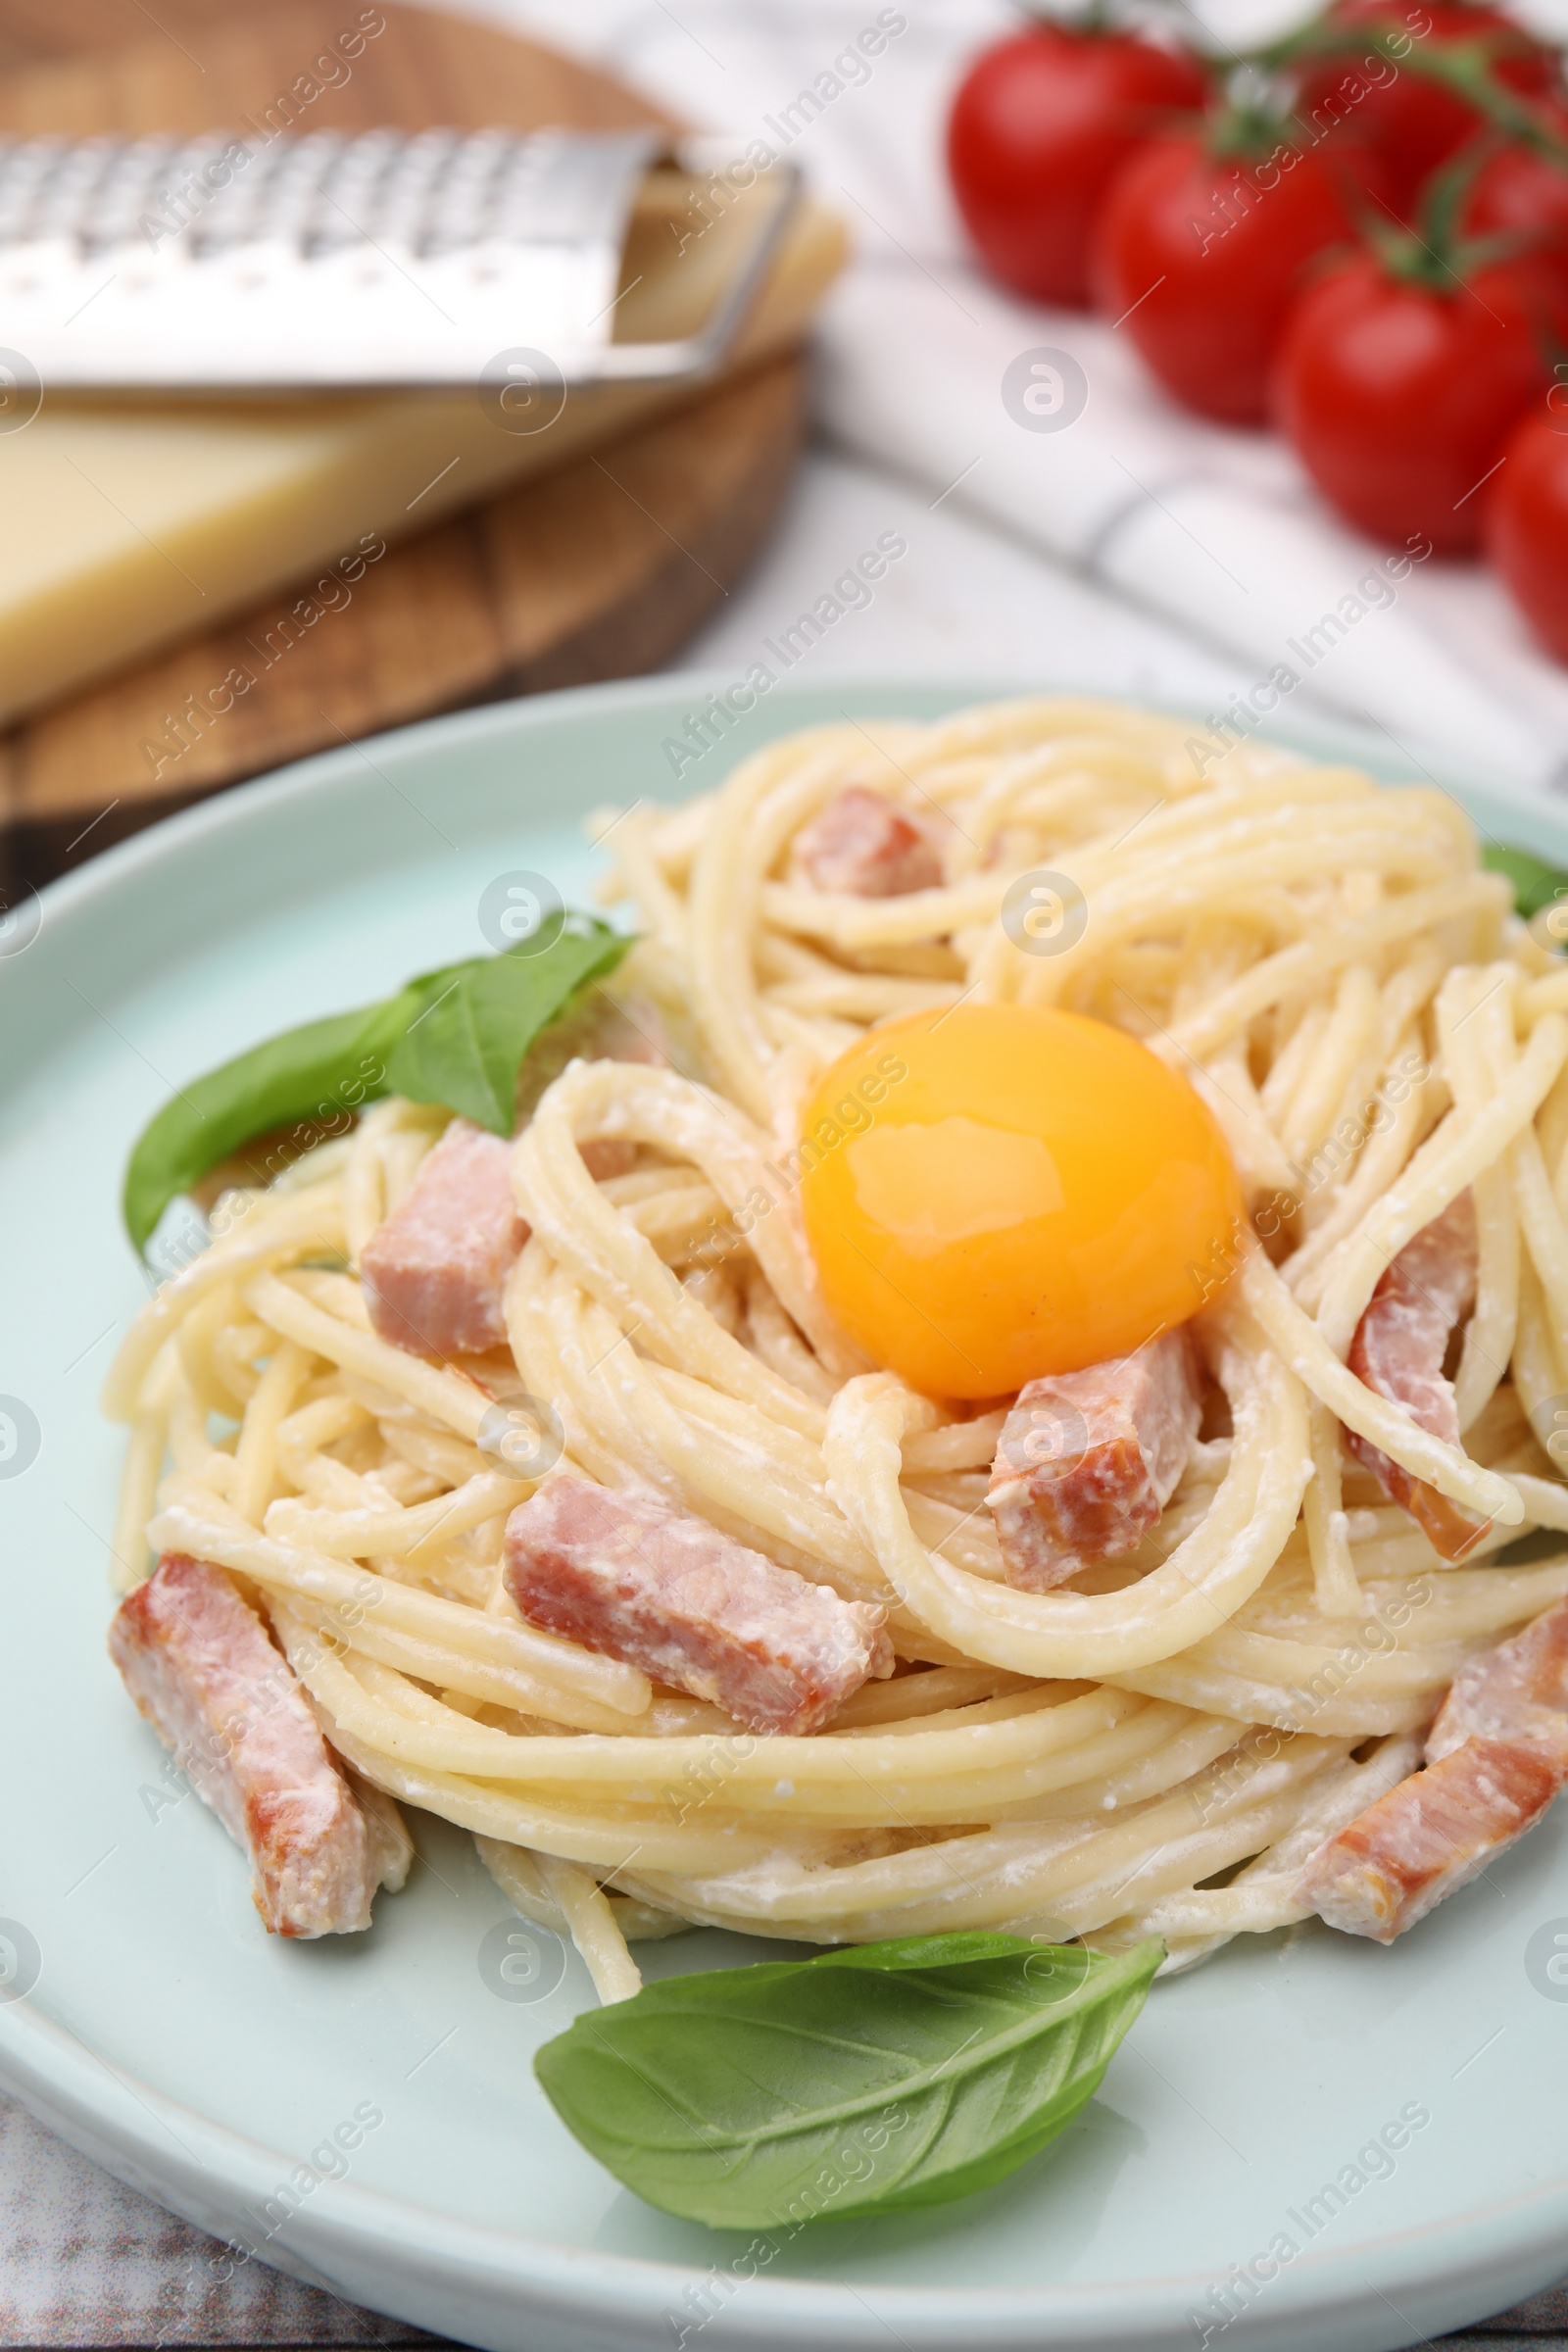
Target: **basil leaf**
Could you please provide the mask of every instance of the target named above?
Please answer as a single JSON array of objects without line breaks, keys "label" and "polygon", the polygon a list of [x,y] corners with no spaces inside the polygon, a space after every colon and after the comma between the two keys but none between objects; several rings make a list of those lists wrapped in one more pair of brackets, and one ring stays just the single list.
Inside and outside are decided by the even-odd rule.
[{"label": "basil leaf", "polygon": [[302,1145],[344,1130],[363,1104],[393,1092],[447,1106],[501,1134],[511,1134],[519,1064],[539,1034],[564,1013],[583,987],[612,970],[633,943],[591,916],[570,913],[546,948],[471,959],[421,975],[377,1004],[305,1024],[267,1041],[186,1086],[155,1115],[134,1146],[123,1186],[122,1212],[131,1242],[141,1251],[170,1202],[253,1139],[288,1127],[309,1128]]},{"label": "basil leaf", "polygon": [[1488,845],[1483,852],[1482,862],[1488,870],[1503,874],[1513,884],[1518,913],[1527,920],[1560,896],[1568,896],[1568,874],[1526,851],[1500,845]]},{"label": "basil leaf", "polygon": [[1117,2045],[1141,2008],[1164,1946],[1152,1940],[1111,1956],[985,1933],[891,1940],[790,1962],[675,1977],[646,1986],[633,1998],[585,2015],[538,2052],[534,2067],[545,2091],[568,2128],[618,2180],[656,2207],[717,2227],[755,2229],[946,2202],[997,2182],[1054,2139],[1092,2097]]},{"label": "basil leaf", "polygon": [[590,917],[570,913],[547,949],[526,956],[515,951],[448,966],[411,981],[405,996],[418,1000],[388,1058],[389,1090],[422,1102],[439,1102],[501,1136],[514,1132],[517,1077],[522,1054],[546,1026],[559,1017],[579,989],[610,971],[627,951],[631,941]]},{"label": "basil leaf", "polygon": [[398,1000],[315,1021],[279,1035],[186,1086],[158,1112],[137,1141],[126,1170],[122,1209],[133,1246],[142,1250],[169,1202],[255,1137],[294,1125],[345,1130],[358,1106],[387,1092],[386,1057],[407,1017]]}]

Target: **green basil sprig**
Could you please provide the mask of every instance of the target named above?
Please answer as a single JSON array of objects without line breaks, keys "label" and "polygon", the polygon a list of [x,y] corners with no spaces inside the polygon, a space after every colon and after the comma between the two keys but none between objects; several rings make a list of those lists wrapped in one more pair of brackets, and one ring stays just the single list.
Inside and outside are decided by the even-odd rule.
[{"label": "green basil sprig", "polygon": [[646,1986],[631,1999],[585,2014],[538,2052],[534,2066],[545,2091],[568,2128],[613,2176],[653,2205],[712,2226],[757,2229],[947,2202],[997,2182],[1054,2138],[1088,2102],[1143,2003],[1165,1947],[1154,1939],[1110,1956],[987,1933],[963,1933],[850,1947],[811,1959],[673,1977]]},{"label": "green basil sprig", "polygon": [[1525,850],[1492,843],[1483,850],[1482,863],[1489,870],[1502,874],[1513,884],[1518,913],[1527,920],[1561,895],[1568,895],[1568,874]]},{"label": "green basil sprig", "polygon": [[149,1123],[131,1152],[122,1206],[132,1244],[142,1250],[169,1202],[251,1140],[279,1128],[316,1123],[334,1133],[366,1102],[392,1093],[445,1105],[497,1134],[511,1135],[519,1065],[538,1035],[562,1015],[579,990],[612,970],[633,943],[594,917],[575,913],[564,917],[547,945],[459,962],[416,977],[391,997],[370,1005],[302,1025],[252,1049],[183,1088]]}]

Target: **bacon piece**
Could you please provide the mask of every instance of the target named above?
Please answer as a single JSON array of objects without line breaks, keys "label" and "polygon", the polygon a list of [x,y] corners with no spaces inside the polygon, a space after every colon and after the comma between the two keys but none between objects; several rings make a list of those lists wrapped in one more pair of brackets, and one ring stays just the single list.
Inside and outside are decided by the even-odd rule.
[{"label": "bacon piece", "polygon": [[943,878],[942,856],[925,826],[884,797],[859,787],[849,787],[823,808],[796,839],[796,857],[810,884],[818,890],[873,898],[895,897],[941,886]]},{"label": "bacon piece", "polygon": [[[1474,1304],[1477,1275],[1477,1238],[1473,1200],[1466,1191],[1410,1240],[1384,1273],[1359,1323],[1348,1355],[1348,1366],[1367,1387],[1406,1411],[1420,1428],[1453,1446],[1460,1444],[1454,1390],[1442,1372],[1449,1337]],[[1375,1477],[1384,1493],[1414,1518],[1442,1558],[1453,1564],[1463,1559],[1490,1531],[1492,1521],[1480,1519],[1409,1473],[1355,1432],[1346,1432],[1350,1448]]]},{"label": "bacon piece", "polygon": [[[516,1207],[510,1174],[510,1148],[506,1140],[455,1118],[420,1165],[415,1185],[396,1210],[375,1230],[362,1254],[361,1269],[371,1324],[380,1337],[412,1352],[437,1358],[487,1351],[507,1343],[502,1298],[505,1282],[531,1229]],[[521,1062],[516,1101],[516,1129],[526,1124],[546,1089],[576,1056],[661,1064],[668,1060],[661,1015],[639,999],[633,1013],[592,988],[571,1010],[544,1031]],[[591,1140],[579,1148],[588,1173],[599,1183],[627,1172],[636,1160],[636,1145],[619,1137]]]},{"label": "bacon piece", "polygon": [[635,1144],[623,1139],[606,1138],[588,1141],[579,1146],[579,1154],[590,1176],[601,1183],[629,1172],[636,1161],[637,1148]]},{"label": "bacon piece", "polygon": [[309,1938],[368,1928],[375,1887],[402,1885],[413,1849],[390,1801],[378,1799],[373,1827],[329,1749],[292,1670],[271,1642],[267,1628],[223,1570],[186,1555],[171,1554],[122,1603],[110,1627],[109,1650],[141,1713],[151,1722],[199,1794],[251,1858],[254,1901],[270,1932]]},{"label": "bacon piece", "polygon": [[1098,1560],[1119,1556],[1134,1548],[1158,1519],[1180,1477],[1201,1417],[1196,1364],[1188,1333],[1178,1328],[1129,1356],[1111,1358],[1073,1373],[1029,1382],[1006,1418],[994,1461],[988,1496],[1008,1584],[1025,1591],[1049,1591]]},{"label": "bacon piece", "polygon": [[[658,1007],[640,994],[630,994],[624,1004],[611,998],[602,987],[590,984],[567,1012],[543,1031],[524,1056],[519,1069],[514,1129],[520,1133],[545,1091],[574,1058],[668,1067],[670,1056],[665,1023]],[[614,1138],[586,1146],[581,1153],[598,1179],[624,1172],[635,1155],[635,1147]]]},{"label": "bacon piece", "polygon": [[1431,1764],[1472,1740],[1502,1741],[1537,1748],[1549,1759],[1560,1759],[1568,1772],[1568,1601],[1559,1601],[1517,1635],[1466,1663],[1454,1680],[1427,1738],[1425,1753]]},{"label": "bacon piece", "polygon": [[505,1281],[529,1232],[513,1194],[508,1142],[460,1118],[453,1121],[422,1162],[412,1191],[374,1232],[362,1254],[361,1269],[371,1323],[380,1336],[405,1349],[434,1357],[484,1351],[507,1341],[501,1300]]},{"label": "bacon piece", "polygon": [[1568,1781],[1568,1600],[1551,1607],[1515,1637],[1470,1661],[1454,1680],[1425,1742],[1426,1770],[1402,1782],[1310,1858],[1298,1891],[1331,1925],[1388,1942],[1483,1869],[1485,1862],[1530,1829]]},{"label": "bacon piece", "polygon": [[1568,1778],[1568,1757],[1556,1763],[1542,1750],[1516,1742],[1472,1738],[1400,1783],[1313,1853],[1298,1884],[1297,1894],[1333,1928],[1388,1943],[1482,1872],[1489,1860],[1535,1826]]},{"label": "bacon piece", "polygon": [[542,1628],[642,1669],[652,1677],[715,1704],[757,1732],[814,1733],[867,1677],[890,1674],[894,1659],[878,1607],[843,1600],[831,1588],[808,1583],[692,1515],[677,1512],[651,1494],[607,1491],[564,1472],[549,1479],[508,1518],[504,1546],[506,1586],[522,1616]]},{"label": "bacon piece", "polygon": [[366,1821],[368,1864],[372,1889],[379,1885],[397,1892],[405,1884],[415,1856],[414,1843],[395,1799],[341,1760],[329,1746],[327,1752],[344,1776]]}]

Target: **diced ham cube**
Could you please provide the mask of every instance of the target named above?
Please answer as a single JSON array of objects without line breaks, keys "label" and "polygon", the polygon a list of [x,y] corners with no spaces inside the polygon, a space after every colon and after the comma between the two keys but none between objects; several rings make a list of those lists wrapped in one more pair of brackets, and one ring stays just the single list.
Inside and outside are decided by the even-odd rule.
[{"label": "diced ham cube", "polygon": [[[1348,1357],[1349,1367],[1370,1389],[1406,1411],[1420,1428],[1453,1446],[1460,1444],[1454,1390],[1443,1370],[1450,1335],[1474,1304],[1477,1276],[1477,1242],[1474,1203],[1467,1191],[1411,1239],[1384,1273],[1359,1323]],[[1350,1448],[1377,1479],[1385,1494],[1412,1515],[1442,1558],[1453,1563],[1465,1558],[1492,1527],[1408,1472],[1356,1433],[1346,1432]]]},{"label": "diced ham cube", "polygon": [[[408,1350],[438,1359],[495,1349],[508,1340],[501,1301],[506,1280],[530,1231],[513,1196],[509,1142],[462,1118],[454,1119],[420,1165],[415,1185],[398,1207],[374,1232],[362,1254],[361,1270],[370,1320],[380,1337]],[[548,1085],[576,1057],[663,1064],[667,1059],[661,1016],[639,1000],[635,1017],[595,988],[573,1009],[543,1032],[523,1059],[517,1082],[517,1129],[526,1124]],[[621,1138],[589,1140],[579,1148],[587,1171],[598,1183],[628,1172],[636,1160],[636,1145]]]},{"label": "diced ham cube", "polygon": [[506,1343],[502,1300],[505,1281],[529,1232],[512,1192],[509,1143],[462,1118],[453,1121],[422,1162],[412,1190],[375,1231],[362,1253],[361,1271],[371,1323],[381,1337],[406,1349],[436,1358],[485,1351]]},{"label": "diced ham cube", "polygon": [[1425,1750],[1428,1763],[1441,1759],[1472,1739],[1509,1742],[1538,1748],[1549,1758],[1561,1758],[1568,1767],[1568,1601],[1560,1601],[1508,1641],[1471,1660],[1455,1678],[1429,1734]]},{"label": "diced ham cube", "polygon": [[1027,1591],[1050,1591],[1094,1562],[1126,1554],[1154,1526],[1179,1480],[1200,1423],[1200,1403],[1194,1351],[1185,1328],[1167,1333],[1130,1356],[1111,1358],[1070,1374],[1047,1377],[1027,1384],[1007,1416],[995,1456],[988,1495],[1008,1585]]},{"label": "diced ham cube", "polygon": [[673,1510],[653,1495],[605,1490],[564,1472],[550,1478],[508,1517],[504,1546],[506,1586],[522,1616],[535,1625],[642,1669],[654,1679],[714,1703],[756,1732],[814,1733],[868,1677],[892,1672],[893,1655],[878,1607],[843,1600],[831,1588],[808,1583],[694,1516]]},{"label": "diced ham cube", "polygon": [[884,797],[860,787],[850,787],[838,795],[796,838],[796,858],[808,882],[818,890],[873,898],[901,896],[940,886],[943,880],[942,858],[927,827]]},{"label": "diced ham cube", "polygon": [[1305,1866],[1296,1891],[1329,1926],[1387,1944],[1482,1872],[1490,1859],[1534,1827],[1568,1778],[1568,1759],[1556,1763],[1542,1750],[1516,1742],[1472,1738],[1401,1782],[1316,1851]]},{"label": "diced ham cube", "polygon": [[254,1902],[270,1932],[308,1938],[367,1929],[377,1885],[401,1886],[412,1849],[389,1799],[378,1799],[373,1827],[334,1758],[291,1668],[226,1573],[204,1561],[172,1553],[123,1601],[111,1625],[109,1650],[132,1696],[201,1796],[251,1858]]},{"label": "diced ham cube", "polygon": [[637,1146],[626,1139],[605,1138],[587,1141],[579,1146],[579,1153],[590,1176],[601,1183],[629,1172],[636,1161]]},{"label": "diced ham cube", "polygon": [[1470,1661],[1454,1680],[1425,1742],[1426,1770],[1403,1781],[1312,1857],[1300,1884],[1301,1895],[1333,1926],[1389,1942],[1446,1895],[1479,1874],[1487,1860],[1532,1827],[1568,1781],[1568,1600],[1555,1604],[1515,1637]]},{"label": "diced ham cube", "polygon": [[[545,1091],[575,1057],[667,1067],[670,1057],[664,1019],[657,1006],[640,994],[630,994],[624,1005],[612,999],[602,987],[591,983],[569,1009],[541,1033],[521,1060],[515,1102],[515,1130],[520,1133]],[[597,1177],[624,1172],[634,1155],[634,1148],[614,1139],[586,1147],[582,1154]]]},{"label": "diced ham cube", "polygon": [[371,1884],[396,1891],[405,1884],[416,1853],[413,1840],[395,1799],[340,1760],[329,1746],[328,1754],[338,1763],[363,1813],[367,1828],[368,1867]]}]

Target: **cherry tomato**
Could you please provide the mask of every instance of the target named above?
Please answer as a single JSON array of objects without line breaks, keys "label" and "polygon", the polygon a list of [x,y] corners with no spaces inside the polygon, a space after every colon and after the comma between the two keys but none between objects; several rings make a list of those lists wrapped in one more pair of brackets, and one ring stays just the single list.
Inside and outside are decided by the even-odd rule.
[{"label": "cherry tomato", "polygon": [[1389,173],[1388,196],[1401,216],[1406,215],[1422,182],[1482,124],[1483,114],[1454,90],[1421,73],[1421,61],[1461,44],[1485,44],[1486,61],[1497,80],[1520,93],[1544,93],[1554,77],[1549,53],[1499,11],[1477,0],[1339,0],[1327,15],[1326,25],[1350,30],[1383,30],[1411,45],[1402,63],[1370,54],[1370,67],[1362,73],[1363,53],[1351,51],[1311,70],[1304,78],[1296,112],[1314,124],[1338,123],[1334,138],[1350,128],[1379,154]]},{"label": "cherry tomato", "polygon": [[1212,154],[1202,134],[1154,141],[1123,167],[1108,193],[1097,226],[1093,262],[1098,306],[1121,326],[1165,389],[1199,413],[1232,423],[1260,423],[1267,417],[1270,367],[1280,331],[1308,263],[1328,248],[1354,243],[1348,159],[1282,147],[1249,162]]},{"label": "cherry tomato", "polygon": [[1479,544],[1483,481],[1498,459],[1509,430],[1549,380],[1544,350],[1552,332],[1555,290],[1538,264],[1497,263],[1447,291],[1396,274],[1375,255],[1349,261],[1306,293],[1293,312],[1281,347],[1275,385],[1278,420],[1321,492],[1348,521],[1375,538],[1397,544],[1424,533],[1439,554],[1469,554]]},{"label": "cherry tomato", "polygon": [[955,196],[969,235],[996,277],[1033,300],[1083,307],[1089,300],[1087,254],[1093,220],[1105,187],[1120,165],[1176,112],[1200,108],[1206,95],[1202,74],[1191,58],[1127,33],[1081,32],[1044,24],[985,51],[969,70],[955,98],[948,128],[948,164]]},{"label": "cherry tomato", "polygon": [[1504,462],[1487,489],[1484,518],[1485,553],[1543,644],[1559,662],[1568,662],[1568,393],[1556,385],[1546,403],[1518,425],[1506,444]]},{"label": "cherry tomato", "polygon": [[[1483,164],[1472,186],[1465,221],[1466,232],[1477,237],[1509,232],[1530,233],[1539,258],[1548,265],[1568,292],[1568,166],[1522,143],[1510,143]],[[1551,102],[1538,110],[1546,125],[1568,146],[1568,108]]]}]

